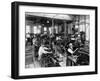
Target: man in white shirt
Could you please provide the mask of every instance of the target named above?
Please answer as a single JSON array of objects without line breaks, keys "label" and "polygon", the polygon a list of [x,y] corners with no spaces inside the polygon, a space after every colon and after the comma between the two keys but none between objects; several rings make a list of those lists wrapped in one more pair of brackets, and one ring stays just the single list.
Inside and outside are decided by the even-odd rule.
[{"label": "man in white shirt", "polygon": [[75,64],[77,60],[77,56],[75,55],[73,55],[78,48],[75,50],[73,50],[73,44],[71,43],[69,43],[69,48],[67,49],[68,53],[68,59],[71,59],[69,61],[67,60],[69,63],[69,65],[74,65],[74,62]]},{"label": "man in white shirt", "polygon": [[38,60],[40,60],[42,55],[42,54],[53,53],[50,51],[51,52],[47,51],[45,51],[49,49],[47,48],[45,42],[44,44],[40,46],[38,53]]},{"label": "man in white shirt", "polygon": [[74,44],[70,43],[69,44],[68,52],[72,55],[74,53],[73,49],[73,45]]}]

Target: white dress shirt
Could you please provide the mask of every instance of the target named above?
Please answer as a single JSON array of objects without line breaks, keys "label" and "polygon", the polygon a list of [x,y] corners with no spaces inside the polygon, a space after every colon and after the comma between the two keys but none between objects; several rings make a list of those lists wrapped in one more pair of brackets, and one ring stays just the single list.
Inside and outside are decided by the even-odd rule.
[{"label": "white dress shirt", "polygon": [[45,50],[49,48],[42,46],[44,45],[41,46],[40,47],[38,53],[39,57],[38,58],[39,61],[41,58],[42,54],[51,53],[53,52],[49,52]]}]

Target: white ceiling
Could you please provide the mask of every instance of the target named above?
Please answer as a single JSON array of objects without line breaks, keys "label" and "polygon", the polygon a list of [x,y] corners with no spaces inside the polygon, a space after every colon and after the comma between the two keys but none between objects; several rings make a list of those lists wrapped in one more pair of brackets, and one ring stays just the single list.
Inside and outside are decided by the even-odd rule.
[{"label": "white ceiling", "polygon": [[43,17],[51,18],[64,20],[73,20],[73,16],[72,15],[62,14],[57,14],[45,13],[32,13],[28,12],[30,13],[26,13],[26,15],[38,16]]}]

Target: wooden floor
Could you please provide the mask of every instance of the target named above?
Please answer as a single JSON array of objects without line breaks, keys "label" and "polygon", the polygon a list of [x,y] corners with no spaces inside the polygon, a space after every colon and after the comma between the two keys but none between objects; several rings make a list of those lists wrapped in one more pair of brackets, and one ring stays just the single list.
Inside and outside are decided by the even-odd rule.
[{"label": "wooden floor", "polygon": [[29,64],[27,64],[26,63],[25,68],[40,68],[41,67],[38,61],[35,61]]},{"label": "wooden floor", "polygon": [[[41,67],[39,61],[35,60],[34,62],[32,61],[24,66],[26,67],[24,68],[40,68]],[[59,62],[60,66],[62,67],[66,67],[66,59],[67,58],[63,57],[63,61]],[[31,59],[27,60],[27,61],[31,61],[29,60]]]},{"label": "wooden floor", "polygon": [[34,48],[32,46],[28,46],[26,47],[25,56],[25,68],[36,68],[41,67],[38,60],[34,57]]}]

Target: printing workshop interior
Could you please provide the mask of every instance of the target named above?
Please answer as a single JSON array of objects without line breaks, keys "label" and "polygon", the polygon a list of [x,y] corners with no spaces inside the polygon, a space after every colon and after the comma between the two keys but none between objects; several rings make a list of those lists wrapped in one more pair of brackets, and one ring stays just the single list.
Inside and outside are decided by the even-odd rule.
[{"label": "printing workshop interior", "polygon": [[89,65],[89,52],[90,34],[90,17],[89,15],[71,14],[52,13],[32,12],[25,12],[25,68],[32,68],[49,67],[59,67],[76,66]]}]

